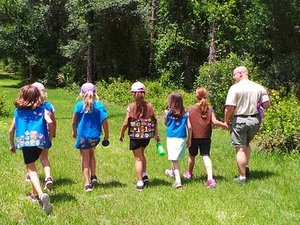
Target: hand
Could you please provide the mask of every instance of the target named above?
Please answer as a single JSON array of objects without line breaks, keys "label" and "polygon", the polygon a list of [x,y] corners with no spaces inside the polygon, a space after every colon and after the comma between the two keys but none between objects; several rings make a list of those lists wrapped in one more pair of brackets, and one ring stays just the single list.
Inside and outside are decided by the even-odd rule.
[{"label": "hand", "polygon": [[16,149],[14,145],[12,147],[11,145],[9,149],[12,153],[16,153]]},{"label": "hand", "polygon": [[73,135],[73,139],[74,137],[76,140],[77,134],[75,133],[73,133],[72,137]]},{"label": "hand", "polygon": [[158,134],[155,134],[155,140],[158,142],[160,142],[160,138]]},{"label": "hand", "polygon": [[124,137],[124,134],[121,134],[119,137],[119,141],[123,141]]},{"label": "hand", "polygon": [[187,140],[186,142],[186,146],[188,149],[191,145],[191,140]]}]

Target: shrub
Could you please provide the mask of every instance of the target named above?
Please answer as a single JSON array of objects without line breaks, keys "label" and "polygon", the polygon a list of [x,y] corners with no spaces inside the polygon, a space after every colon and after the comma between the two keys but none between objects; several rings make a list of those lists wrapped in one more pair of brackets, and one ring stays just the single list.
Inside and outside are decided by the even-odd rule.
[{"label": "shrub", "polygon": [[223,118],[224,112],[224,107],[226,96],[230,86],[232,85],[234,81],[232,77],[232,72],[234,68],[240,65],[246,66],[249,70],[249,74],[253,80],[257,77],[257,71],[254,67],[252,62],[248,56],[244,59],[239,58],[236,54],[230,54],[225,60],[214,63],[209,64],[207,63],[199,68],[199,75],[195,82],[195,86],[200,87],[204,87],[208,89],[209,93],[209,99],[213,107],[218,118]]},{"label": "shrub", "polygon": [[[176,89],[172,86],[168,87],[159,82],[155,81],[140,81],[145,84],[146,88],[146,100],[152,103],[154,107],[155,111],[157,115],[162,115],[166,108],[168,95],[173,91],[177,91],[182,94],[184,100],[185,108],[193,104],[194,104],[195,99],[193,94],[184,92],[185,91]],[[112,103],[118,104],[119,105],[125,107],[133,100],[130,92],[130,88],[133,82],[126,81],[121,78],[110,78],[109,82],[103,81],[97,83],[97,92],[100,98]]]},{"label": "shrub", "polygon": [[7,116],[9,113],[7,109],[6,108],[6,99],[7,99],[6,95],[0,92],[0,116]]},{"label": "shrub", "polygon": [[282,98],[279,92],[273,90],[270,95],[272,107],[266,111],[262,126],[258,136],[258,143],[260,147],[266,151],[273,151],[278,148],[281,152],[290,152],[294,150],[300,152],[300,116],[300,108],[299,101],[296,97],[292,95]]}]

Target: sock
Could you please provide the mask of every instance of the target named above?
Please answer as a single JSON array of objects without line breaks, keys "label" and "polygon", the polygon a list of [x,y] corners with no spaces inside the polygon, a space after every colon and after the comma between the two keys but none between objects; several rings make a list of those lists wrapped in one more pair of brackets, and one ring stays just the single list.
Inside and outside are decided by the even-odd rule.
[{"label": "sock", "polygon": [[147,176],[148,176],[147,173],[148,172],[143,172],[142,175],[142,177]]},{"label": "sock", "polygon": [[175,169],[174,171],[175,179],[177,183],[181,183],[181,181],[180,174],[178,169]]},{"label": "sock", "polygon": [[139,180],[136,185],[139,186],[143,186],[144,184],[145,183],[141,180]]},{"label": "sock", "polygon": [[243,180],[247,178],[244,176],[239,176],[240,180]]}]

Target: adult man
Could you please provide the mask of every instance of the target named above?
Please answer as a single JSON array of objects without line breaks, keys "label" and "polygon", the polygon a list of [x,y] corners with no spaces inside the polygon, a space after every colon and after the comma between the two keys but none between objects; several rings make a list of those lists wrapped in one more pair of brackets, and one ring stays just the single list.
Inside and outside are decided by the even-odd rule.
[{"label": "adult man", "polygon": [[229,126],[231,119],[231,143],[236,149],[236,160],[239,173],[239,176],[234,179],[235,182],[240,183],[246,183],[246,177],[250,177],[250,171],[248,166],[251,150],[250,143],[259,129],[258,102],[265,109],[270,107],[269,97],[265,88],[258,84],[249,80],[247,67],[240,66],[233,70],[233,79],[237,82],[231,86],[227,94],[225,110],[225,122]]}]

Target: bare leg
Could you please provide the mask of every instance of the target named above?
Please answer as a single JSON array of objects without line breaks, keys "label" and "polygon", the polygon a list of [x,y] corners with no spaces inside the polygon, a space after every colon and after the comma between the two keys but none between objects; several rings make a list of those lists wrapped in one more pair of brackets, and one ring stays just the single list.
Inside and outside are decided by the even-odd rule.
[{"label": "bare leg", "polygon": [[207,180],[212,180],[213,178],[212,166],[212,162],[209,156],[208,155],[204,155],[203,158],[204,163],[206,170],[207,176]]},{"label": "bare leg", "polygon": [[244,177],[246,176],[245,172],[246,174],[247,157],[246,150],[246,146],[241,146],[243,147],[237,147],[236,150],[237,154],[236,152],[236,160],[240,176]]},{"label": "bare leg", "polygon": [[142,176],[143,168],[144,167],[143,162],[145,161],[143,153],[143,149],[142,147],[134,150],[133,149],[133,153],[135,158],[135,168],[136,176],[139,182],[140,181],[142,180]]},{"label": "bare leg", "polygon": [[94,153],[95,151],[95,146],[93,149],[92,147],[90,151],[89,149],[90,156],[89,165],[90,163],[90,168],[91,176],[94,176],[96,173],[96,162]]},{"label": "bare leg", "polygon": [[250,158],[251,152],[251,147],[249,143],[247,146],[246,144],[246,150],[245,151],[247,159],[247,165],[249,165]]},{"label": "bare leg", "polygon": [[189,155],[188,164],[188,171],[191,176],[193,173],[193,171],[195,163],[195,156]]},{"label": "bare leg", "polygon": [[83,149],[85,150],[80,150],[81,156],[82,171],[84,182],[85,185],[90,184],[89,178],[90,168],[90,149]]},{"label": "bare leg", "polygon": [[44,168],[45,178],[51,177],[51,170],[50,163],[48,157],[48,153],[49,149],[43,149],[40,156],[40,160],[43,167]]},{"label": "bare leg", "polygon": [[144,151],[145,153],[145,149],[146,148],[142,147],[142,156],[143,160],[142,165],[142,172],[146,172],[147,170],[146,171],[147,167],[147,163],[145,155]]},{"label": "bare leg", "polygon": [[36,167],[35,162],[31,163],[26,165],[28,173],[30,177],[30,179],[33,189],[33,194],[38,194],[40,197],[43,193],[41,186],[40,181],[38,176]]}]

